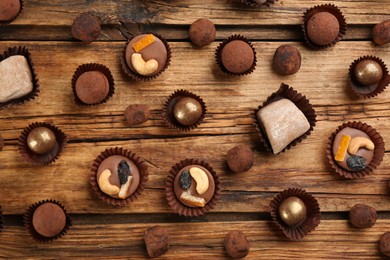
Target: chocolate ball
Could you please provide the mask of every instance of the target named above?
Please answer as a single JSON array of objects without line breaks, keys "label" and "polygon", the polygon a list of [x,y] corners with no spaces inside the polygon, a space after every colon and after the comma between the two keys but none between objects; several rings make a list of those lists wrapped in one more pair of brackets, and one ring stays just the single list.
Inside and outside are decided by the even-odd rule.
[{"label": "chocolate ball", "polygon": [[226,236],[224,240],[224,245],[227,252],[230,257],[234,259],[241,258],[243,258],[247,256],[250,248],[249,243],[244,233],[240,231],[230,231]]},{"label": "chocolate ball", "polygon": [[369,228],[373,226],[376,222],[377,218],[377,214],[376,210],[372,207],[367,205],[361,204],[355,204],[351,209],[349,214],[349,218],[352,225],[357,228]]},{"label": "chocolate ball", "polygon": [[56,137],[53,131],[50,129],[46,127],[39,127],[35,128],[28,134],[27,139],[27,144],[30,150],[37,154],[38,154],[42,155],[52,151],[56,146],[57,142]]},{"label": "chocolate ball", "polygon": [[227,154],[227,163],[229,167],[233,172],[238,173],[248,171],[253,166],[254,156],[253,152],[250,147],[249,147],[245,145],[239,145],[229,150]]},{"label": "chocolate ball", "polygon": [[42,236],[50,238],[59,235],[66,225],[66,215],[63,209],[59,205],[52,203],[48,202],[41,205],[36,208],[33,214],[32,220],[32,224],[35,231]]},{"label": "chocolate ball", "polygon": [[390,257],[390,232],[387,232],[383,234],[380,239],[379,248],[380,252],[384,254],[385,255]]},{"label": "chocolate ball", "polygon": [[0,150],[1,152],[4,146],[4,140],[1,134],[0,135]]},{"label": "chocolate ball", "polygon": [[239,74],[247,72],[251,69],[255,59],[255,55],[253,50],[251,46],[246,42],[242,40],[233,40],[226,44],[223,48],[221,54],[221,61],[223,65],[226,70],[232,73]]},{"label": "chocolate ball", "polygon": [[337,38],[339,33],[340,27],[338,20],[333,14],[326,12],[319,12],[310,17],[310,18],[307,22],[306,29],[309,40],[318,45],[327,45],[332,43]]},{"label": "chocolate ball", "polygon": [[19,12],[21,8],[20,0],[1,0],[0,3],[0,21],[7,21],[11,20],[18,15]]},{"label": "chocolate ball", "polygon": [[363,60],[359,62],[355,65],[354,71],[354,75],[356,80],[361,84],[365,86],[368,86],[376,84],[381,80],[383,75],[383,71],[379,63],[373,60]]},{"label": "chocolate ball", "polygon": [[150,117],[150,110],[148,106],[147,105],[139,104],[132,104],[134,105],[129,105],[125,110],[124,115],[127,122],[130,127],[135,126],[143,123],[149,119]]},{"label": "chocolate ball", "polygon": [[301,55],[298,49],[295,47],[291,45],[286,44],[279,47],[277,49],[274,54],[273,59],[273,70],[277,73],[281,75],[290,75],[296,73],[300,69],[301,65]]},{"label": "chocolate ball", "polygon": [[99,37],[101,29],[100,22],[96,17],[90,14],[86,13],[84,13],[77,17],[74,21],[72,26],[71,31],[73,37],[84,42],[89,43],[94,41]]},{"label": "chocolate ball", "polygon": [[75,89],[77,97],[85,104],[97,104],[103,101],[107,96],[109,92],[109,84],[108,80],[104,74],[98,71],[88,71],[80,75],[75,84]]},{"label": "chocolate ball", "polygon": [[190,126],[198,122],[202,115],[203,111],[201,104],[196,99],[189,97],[184,97],[177,101],[177,102],[174,106],[173,113],[176,120],[181,124],[186,126]]},{"label": "chocolate ball", "polygon": [[378,24],[373,28],[372,36],[375,43],[379,45],[383,45],[389,43],[390,43],[390,19],[386,20],[385,20]]},{"label": "chocolate ball", "polygon": [[299,224],[303,222],[304,221],[306,217],[307,211],[306,207],[304,203],[300,198],[296,197],[293,196],[286,199],[280,204],[279,209],[279,214],[283,222],[290,226],[294,226]]},{"label": "chocolate ball", "polygon": [[169,249],[169,236],[168,232],[165,228],[156,226],[149,228],[145,231],[144,235],[144,239],[147,251],[149,257],[157,257],[162,255],[168,251]]},{"label": "chocolate ball", "polygon": [[202,47],[208,45],[215,40],[216,33],[216,29],[212,21],[209,20],[204,18],[202,18],[197,20],[190,26],[189,33],[190,39],[193,44],[199,47]]}]

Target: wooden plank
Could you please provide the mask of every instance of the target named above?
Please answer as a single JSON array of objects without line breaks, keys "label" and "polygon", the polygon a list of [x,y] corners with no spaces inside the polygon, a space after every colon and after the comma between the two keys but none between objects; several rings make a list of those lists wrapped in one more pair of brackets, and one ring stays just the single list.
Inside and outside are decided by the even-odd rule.
[{"label": "wooden plank", "polygon": [[[277,258],[328,259],[386,259],[378,252],[378,242],[380,237],[385,231],[390,229],[390,220],[378,220],[375,226],[369,229],[361,230],[352,228],[347,221],[329,221],[325,220],[311,233],[300,242],[288,242],[274,224],[269,221],[194,223],[181,223],[157,224],[167,228],[170,235],[171,249],[160,259],[194,259],[198,258],[217,259],[228,259],[223,246],[223,240],[228,231],[235,230],[240,230],[245,233],[250,244],[250,254],[244,259],[273,259]],[[13,258],[29,257],[42,259],[62,257],[93,258],[128,258],[143,259],[147,258],[143,240],[143,233],[145,229],[156,224],[138,224],[128,223],[124,224],[78,225],[75,220],[73,225],[66,236],[61,239],[49,244],[41,244],[34,242],[24,228],[15,226],[8,227],[1,232],[0,257]]]}]

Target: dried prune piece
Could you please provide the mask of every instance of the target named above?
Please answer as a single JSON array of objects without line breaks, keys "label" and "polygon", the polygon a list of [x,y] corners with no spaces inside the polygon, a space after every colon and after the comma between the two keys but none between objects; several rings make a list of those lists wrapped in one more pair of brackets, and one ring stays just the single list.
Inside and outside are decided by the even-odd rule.
[{"label": "dried prune piece", "polygon": [[124,160],[123,160],[119,163],[117,171],[120,183],[122,185],[126,183],[128,179],[128,177],[130,173],[130,167],[128,163]]},{"label": "dried prune piece", "polygon": [[186,170],[181,174],[180,179],[180,186],[182,189],[186,189],[190,188],[192,180],[191,181],[191,176],[188,170]]},{"label": "dried prune piece", "polygon": [[346,162],[349,169],[350,169],[353,171],[359,171],[364,169],[367,165],[366,159],[364,157],[357,155],[352,155],[354,156],[349,157]]}]

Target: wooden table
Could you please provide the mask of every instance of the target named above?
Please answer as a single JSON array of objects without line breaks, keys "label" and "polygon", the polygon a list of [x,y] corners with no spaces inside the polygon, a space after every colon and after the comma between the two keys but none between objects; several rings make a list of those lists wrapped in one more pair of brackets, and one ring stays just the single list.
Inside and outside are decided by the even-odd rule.
[{"label": "wooden table", "polygon": [[[5,139],[5,147],[0,153],[0,201],[5,217],[5,225],[0,235],[0,257],[34,258],[84,257],[89,258],[147,258],[142,236],[145,229],[154,225],[167,227],[171,236],[171,249],[163,258],[168,259],[227,259],[222,241],[229,230],[242,230],[247,236],[252,249],[246,259],[275,259],[279,258],[376,259],[383,257],[377,249],[380,235],[390,230],[390,203],[388,186],[390,163],[388,150],[380,167],[370,176],[357,180],[346,180],[336,175],[327,162],[325,148],[328,137],[343,122],[356,120],[368,123],[379,131],[386,143],[390,143],[390,93],[388,89],[377,97],[366,100],[356,99],[347,88],[347,74],[350,63],[359,56],[372,55],[380,57],[390,66],[390,45],[378,47],[371,42],[370,36],[373,25],[390,17],[390,0],[374,1],[339,1],[281,0],[271,8],[251,8],[241,4],[239,0],[189,0],[179,1],[147,0],[43,1],[25,0],[24,12],[17,20],[0,31],[0,51],[20,45],[29,47],[42,89],[38,98],[23,105],[0,110],[0,132]],[[316,110],[318,122],[311,136],[286,153],[276,156],[266,153],[260,142],[251,118],[252,111],[280,86],[283,81],[308,97]],[[92,161],[104,148],[117,146],[129,148],[147,161],[151,175],[144,192],[136,203],[123,207],[113,207],[101,201],[94,193],[88,181]],[[196,218],[181,217],[173,213],[165,200],[164,181],[171,166],[183,159],[192,157],[208,161],[219,174],[222,184],[222,197],[216,208],[204,216]],[[289,187],[303,188],[318,199],[322,213],[321,225],[301,242],[289,242],[271,221],[268,204],[276,194]],[[171,66],[158,79],[145,83],[137,83],[128,78],[121,69],[120,56],[127,37],[142,32],[153,32],[161,34],[168,40],[173,52]],[[21,132],[28,124],[37,121],[52,122],[68,134],[69,142],[59,160],[47,167],[32,167],[23,161],[17,150],[17,140]],[[301,18],[305,9],[328,2],[337,5],[345,15],[348,25],[347,37],[334,47],[323,51],[313,51],[305,47],[300,29]],[[61,201],[70,213],[73,224],[66,237],[48,244],[40,244],[33,241],[23,226],[22,216],[30,204],[49,198]],[[79,65],[91,62],[103,63],[110,68],[115,79],[115,95],[105,104],[92,107],[79,107],[74,103],[70,83],[73,73]],[[208,111],[205,121],[198,129],[190,132],[179,132],[167,128],[161,118],[161,109],[168,96],[177,89],[186,89],[200,95],[207,103]],[[257,52],[258,65],[254,73],[244,77],[223,76],[215,63],[214,52],[220,41],[237,32],[252,40]],[[289,42],[300,50],[303,58],[301,70],[296,75],[280,77],[271,71],[272,55],[278,46]],[[70,35],[70,26],[74,18],[82,12],[92,12],[102,20],[103,30],[97,42],[87,45],[75,41]],[[202,49],[196,49],[189,43],[187,30],[191,23],[201,17],[211,18],[217,26],[217,41]],[[247,144],[255,150],[255,166],[248,172],[236,175],[229,173],[225,161],[227,151],[238,144]],[[373,228],[362,230],[352,228],[348,221],[348,211],[355,203],[364,203],[375,207],[378,212],[378,221]],[[129,128],[124,121],[123,113],[128,104],[148,104],[152,110],[152,118],[140,126]]]}]

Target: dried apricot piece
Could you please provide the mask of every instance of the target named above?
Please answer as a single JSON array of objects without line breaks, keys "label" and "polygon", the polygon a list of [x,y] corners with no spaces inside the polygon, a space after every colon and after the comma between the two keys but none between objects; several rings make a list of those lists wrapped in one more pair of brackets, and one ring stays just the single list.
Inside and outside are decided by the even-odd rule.
[{"label": "dried apricot piece", "polygon": [[155,38],[153,34],[148,34],[148,35],[144,37],[138,41],[133,44],[132,46],[135,51],[135,52],[139,53],[138,52],[152,44],[154,41],[155,43]]},{"label": "dried apricot piece", "polygon": [[345,155],[347,151],[349,144],[351,140],[351,136],[347,135],[343,135],[340,141],[340,143],[335,156],[335,160],[338,161],[344,161]]}]

